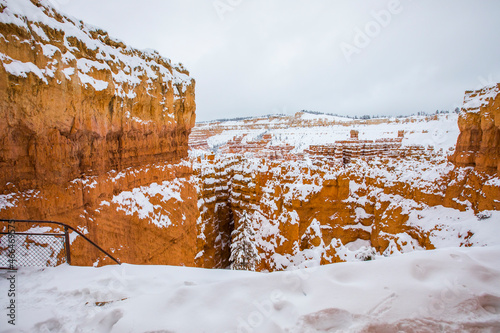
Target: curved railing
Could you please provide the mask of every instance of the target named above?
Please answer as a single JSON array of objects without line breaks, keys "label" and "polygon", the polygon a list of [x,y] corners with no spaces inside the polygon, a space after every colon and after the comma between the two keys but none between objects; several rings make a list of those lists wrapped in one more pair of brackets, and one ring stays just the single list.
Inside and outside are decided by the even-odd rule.
[{"label": "curved railing", "polygon": [[[7,262],[9,267],[0,267],[5,268],[14,269],[21,266],[37,266],[36,260],[43,262],[43,256],[40,260],[40,253],[34,253],[33,251],[51,252],[57,256],[60,256],[60,252],[64,249],[66,262],[71,266],[71,245],[69,231],[75,232],[86,241],[115,262],[120,265],[120,261],[114,257],[78,230],[66,224],[54,221],[32,220],[0,219],[0,223],[7,223],[7,231],[4,231],[6,227],[0,228],[0,236],[3,235],[0,239],[0,259],[2,259],[0,266],[2,266],[4,261]],[[64,233],[52,233],[36,232],[37,227],[32,224],[45,225],[57,225],[64,229]],[[27,223],[31,224],[29,230],[35,228],[35,232],[21,231],[16,231],[16,225],[20,223]],[[15,238],[21,238],[25,246],[17,249],[15,248],[18,243]],[[49,266],[47,263],[39,266]],[[14,266],[14,261],[19,264]],[[20,249],[23,253],[19,254]],[[55,253],[58,248],[59,252]]]}]

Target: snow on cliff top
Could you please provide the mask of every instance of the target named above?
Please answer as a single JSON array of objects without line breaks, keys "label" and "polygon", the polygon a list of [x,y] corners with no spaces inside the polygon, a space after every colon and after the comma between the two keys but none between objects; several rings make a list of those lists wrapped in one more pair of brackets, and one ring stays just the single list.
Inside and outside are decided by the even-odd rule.
[{"label": "snow on cliff top", "polygon": [[[458,248],[416,252],[368,262],[344,263],[323,266],[315,268],[265,274],[239,271],[209,270],[183,267],[122,265],[98,268],[62,266],[40,270],[27,268],[21,269],[16,275],[16,326],[7,325],[3,317],[2,332],[174,332],[178,333],[225,332],[296,333],[309,332],[497,332],[500,328],[500,246],[481,248]],[[8,290],[7,272],[2,272],[0,282],[0,290]],[[7,292],[0,294],[0,302],[5,306],[8,301]]]},{"label": "snow on cliff top", "polygon": [[489,104],[491,100],[496,98],[496,97],[500,92],[500,84],[495,84],[493,85],[487,86],[479,90],[471,91],[467,91],[464,98],[464,103],[461,109],[467,112],[479,112],[481,107]]},{"label": "snow on cliff top", "polygon": [[307,112],[300,112],[297,114],[301,119],[306,120],[322,120],[340,122],[349,122],[353,121],[353,119],[348,117],[343,117],[325,114],[318,113],[318,114]]},{"label": "snow on cliff top", "polygon": [[[108,70],[113,78],[116,96],[134,98],[133,88],[142,83],[142,77],[146,75],[148,84],[160,77],[165,83],[170,82],[174,85],[180,85],[183,92],[192,83],[192,79],[184,73],[185,69],[180,65],[173,65],[170,60],[161,56],[156,50],[138,50],[126,45],[111,37],[105,32],[70,16],[60,16],[47,0],[38,0],[41,5],[34,5],[37,1],[23,0],[0,0],[0,6],[5,7],[0,14],[0,22],[6,24],[13,24],[25,29],[30,34],[31,42],[39,45],[43,50],[44,55],[50,58],[57,52],[61,52],[61,58],[66,67],[63,71],[69,80],[75,71],[83,84],[89,84],[97,91],[108,89],[108,83],[97,79],[92,76],[92,71]],[[23,62],[0,53],[0,59],[6,71],[13,75],[25,77],[27,73],[33,73],[46,83],[49,77],[54,77],[54,73],[57,68],[54,63],[49,62],[45,68],[40,68],[30,62]],[[95,52],[95,59],[81,58],[77,59],[74,52],[78,50],[71,41],[74,37],[88,49]],[[64,33],[63,42],[64,46],[60,48],[50,44],[52,42],[44,31],[44,26]],[[1,33],[0,38],[7,40]],[[76,69],[72,63],[76,61]]]}]

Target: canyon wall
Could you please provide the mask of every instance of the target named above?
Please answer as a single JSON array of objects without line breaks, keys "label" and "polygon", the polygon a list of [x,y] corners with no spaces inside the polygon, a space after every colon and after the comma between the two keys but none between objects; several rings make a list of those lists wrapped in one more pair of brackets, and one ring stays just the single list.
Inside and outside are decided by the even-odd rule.
[{"label": "canyon wall", "polygon": [[231,206],[232,186],[232,180],[235,174],[235,166],[241,162],[241,157],[232,155],[225,156],[217,159],[212,155],[207,158],[198,158],[193,161],[193,169],[197,183],[198,197],[198,206],[200,213],[200,217],[198,221],[198,240],[196,249],[197,253],[195,260],[197,266],[207,268],[225,268],[229,266],[231,234],[234,228],[234,221],[233,210]]},{"label": "canyon wall", "polygon": [[[1,0],[0,5],[0,150],[0,218],[51,219],[67,223],[85,232],[105,249],[113,249],[117,258],[130,263],[182,264],[193,265],[196,244],[197,194],[191,176],[191,167],[183,161],[187,156],[189,135],[195,121],[195,82],[183,66],[174,64],[154,51],[140,51],[110,37],[106,32],[59,13],[45,0]],[[96,258],[77,236],[74,253],[76,263],[92,264]]]}]

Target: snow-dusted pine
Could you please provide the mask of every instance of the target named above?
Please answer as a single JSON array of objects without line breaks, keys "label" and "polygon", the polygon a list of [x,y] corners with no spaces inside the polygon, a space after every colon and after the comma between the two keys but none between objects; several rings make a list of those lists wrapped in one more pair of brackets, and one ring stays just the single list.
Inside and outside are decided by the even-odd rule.
[{"label": "snow-dusted pine", "polygon": [[231,248],[231,253],[230,259],[231,265],[231,269],[236,270],[244,270],[255,271],[256,265],[261,261],[255,243],[255,233],[250,220],[246,211],[241,216],[239,227],[231,233],[233,238],[230,248]]}]

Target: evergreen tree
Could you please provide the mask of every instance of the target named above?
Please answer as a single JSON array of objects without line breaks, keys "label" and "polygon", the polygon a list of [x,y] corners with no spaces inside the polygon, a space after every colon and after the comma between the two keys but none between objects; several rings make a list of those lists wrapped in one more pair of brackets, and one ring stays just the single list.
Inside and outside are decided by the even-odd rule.
[{"label": "evergreen tree", "polygon": [[231,251],[230,261],[231,263],[231,269],[236,270],[248,270],[253,271],[256,269],[256,265],[261,261],[255,243],[255,232],[252,227],[251,222],[246,212],[244,212],[238,228],[232,232],[233,240],[230,247]]}]

